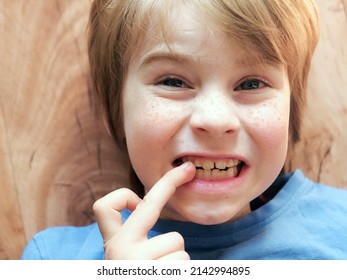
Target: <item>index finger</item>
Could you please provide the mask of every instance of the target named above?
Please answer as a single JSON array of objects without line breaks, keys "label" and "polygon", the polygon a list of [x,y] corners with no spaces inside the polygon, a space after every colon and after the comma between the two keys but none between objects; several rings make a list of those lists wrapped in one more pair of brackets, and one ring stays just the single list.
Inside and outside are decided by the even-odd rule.
[{"label": "index finger", "polygon": [[127,208],[131,210],[135,209],[137,204],[142,200],[133,192],[130,190],[125,188],[121,188],[114,191],[97,200],[93,206],[94,213],[101,233],[103,237],[105,243],[114,236],[122,225],[122,218],[121,211]]},{"label": "index finger", "polygon": [[176,188],[190,181],[194,178],[196,169],[194,165],[190,162],[187,162],[169,171],[157,182],[137,206],[124,225],[129,231],[133,233],[133,238],[138,239],[147,238],[148,231],[152,228],[159,218],[162,210],[166,204],[175,192]]}]

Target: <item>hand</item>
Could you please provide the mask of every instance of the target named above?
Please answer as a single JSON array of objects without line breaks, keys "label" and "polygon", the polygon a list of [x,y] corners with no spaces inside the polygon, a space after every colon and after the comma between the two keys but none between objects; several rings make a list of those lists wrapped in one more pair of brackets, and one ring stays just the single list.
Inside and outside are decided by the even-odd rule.
[{"label": "hand", "polygon": [[[169,171],[159,180],[142,200],[133,192],[125,188],[114,191],[95,202],[93,207],[99,228],[103,237],[105,253],[105,259],[167,259],[191,259],[185,250],[183,237],[178,232],[172,232],[160,235],[150,239],[147,238],[147,234],[157,221],[163,208],[174,193],[176,188],[192,180],[195,174],[195,168],[192,163],[188,162]],[[120,212],[127,208],[133,212],[124,224],[122,224],[122,217]]]}]

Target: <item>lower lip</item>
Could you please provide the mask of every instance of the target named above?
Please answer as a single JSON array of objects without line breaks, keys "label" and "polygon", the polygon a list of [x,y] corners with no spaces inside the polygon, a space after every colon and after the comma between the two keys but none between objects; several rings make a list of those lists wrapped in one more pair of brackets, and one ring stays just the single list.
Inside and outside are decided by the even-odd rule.
[{"label": "lower lip", "polygon": [[244,165],[240,171],[239,175],[236,177],[222,179],[210,180],[194,178],[194,179],[181,187],[186,188],[194,192],[207,195],[221,195],[226,194],[232,191],[232,190],[240,188],[243,184],[247,173],[248,167]]}]

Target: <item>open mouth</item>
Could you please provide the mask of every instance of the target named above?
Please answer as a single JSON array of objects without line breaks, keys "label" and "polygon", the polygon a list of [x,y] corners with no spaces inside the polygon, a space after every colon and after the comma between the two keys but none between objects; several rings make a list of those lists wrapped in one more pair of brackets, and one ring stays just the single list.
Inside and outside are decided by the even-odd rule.
[{"label": "open mouth", "polygon": [[188,161],[192,162],[196,168],[196,173],[195,178],[202,179],[209,179],[213,180],[218,179],[222,179],[238,177],[242,169],[245,164],[243,161],[236,159],[209,159],[198,157],[182,157],[177,159],[173,162],[173,166],[178,166]]}]

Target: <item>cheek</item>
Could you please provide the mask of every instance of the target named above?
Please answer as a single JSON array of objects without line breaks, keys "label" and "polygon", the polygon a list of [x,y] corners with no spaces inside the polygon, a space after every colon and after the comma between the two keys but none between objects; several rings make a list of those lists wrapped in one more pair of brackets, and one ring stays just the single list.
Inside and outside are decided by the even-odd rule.
[{"label": "cheek", "polygon": [[129,106],[124,108],[124,121],[125,135],[127,139],[141,145],[141,142],[147,141],[151,144],[155,145],[155,143],[163,141],[171,137],[174,132],[174,127],[179,120],[178,119],[179,114],[176,109],[172,106],[154,98],[154,100],[143,100]]},{"label": "cheek", "polygon": [[168,152],[171,148],[171,140],[180,126],[179,115],[178,109],[174,106],[160,99],[152,98],[149,101],[142,97],[142,100],[125,100],[124,107],[124,129],[129,157],[133,167],[138,176],[146,188],[151,187],[167,170],[171,166],[170,158]]},{"label": "cheek", "polygon": [[260,148],[269,152],[268,154],[274,157],[278,157],[283,158],[286,154],[288,141],[289,123],[289,102],[279,102],[269,101],[252,110],[248,115],[249,119],[248,124],[250,133],[252,137]]},{"label": "cheek", "polygon": [[254,162],[252,162],[256,176],[256,181],[254,184],[259,186],[257,195],[260,195],[267,187],[271,185],[282,169],[287,155],[289,123],[289,106],[285,103],[269,102],[249,113],[248,132],[252,142],[251,148],[252,152],[251,156]]}]

